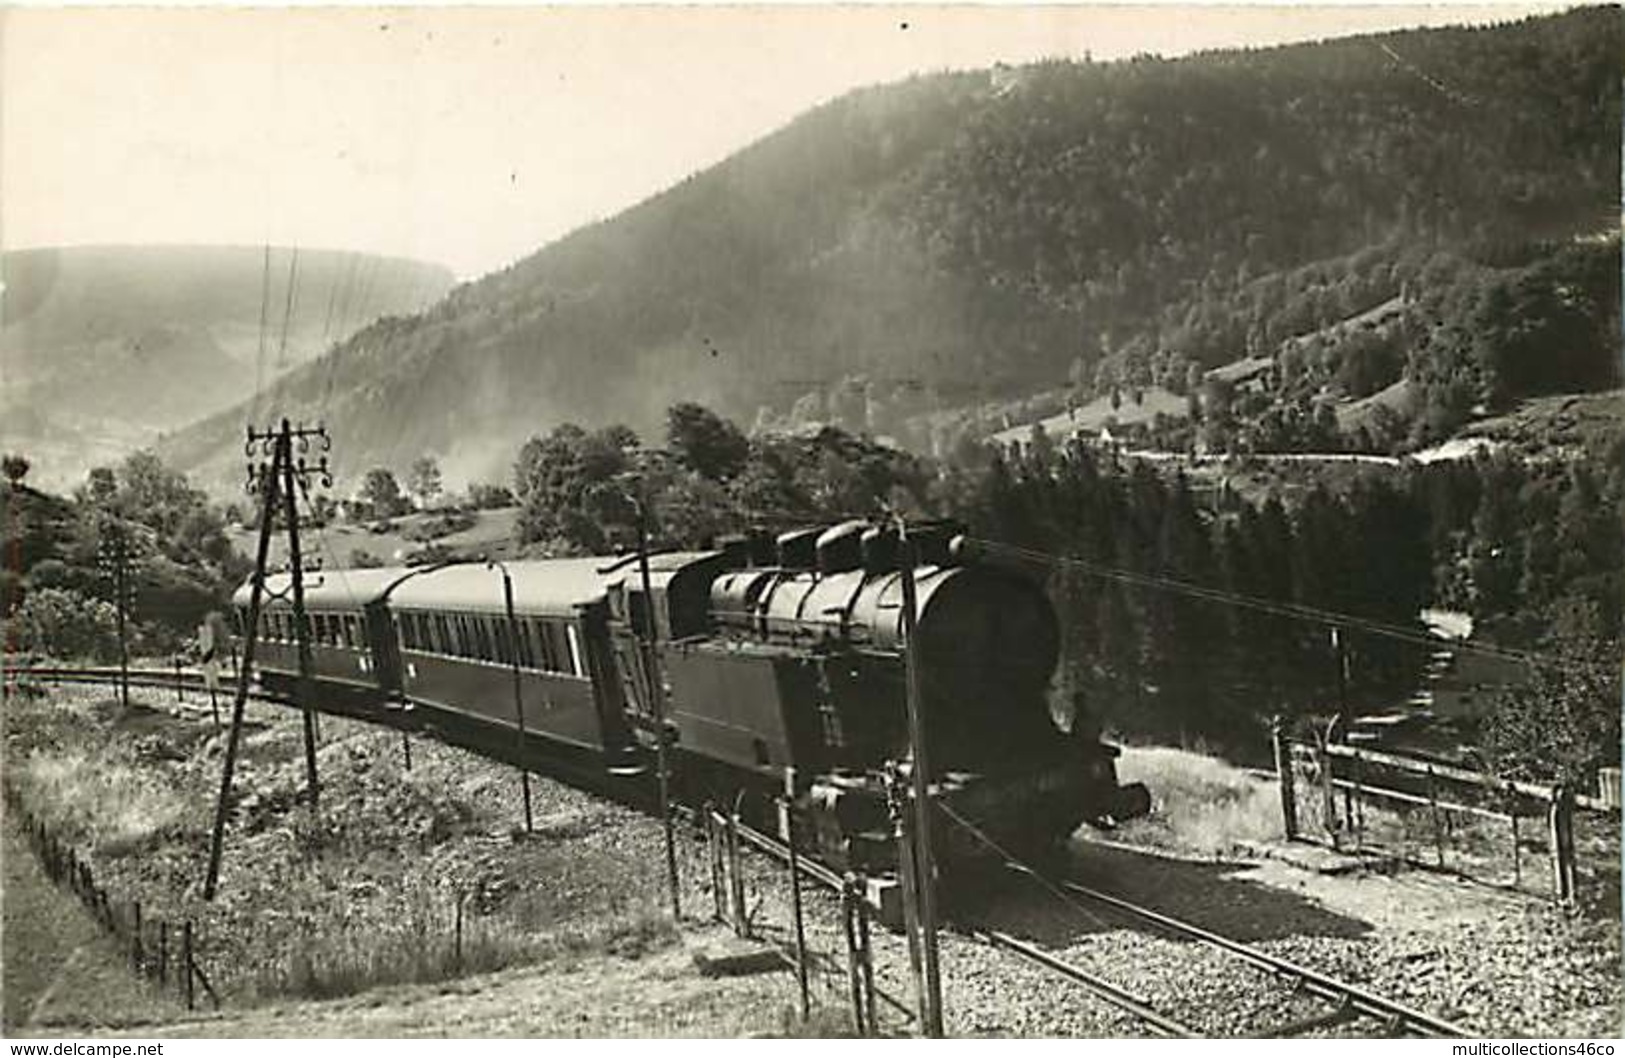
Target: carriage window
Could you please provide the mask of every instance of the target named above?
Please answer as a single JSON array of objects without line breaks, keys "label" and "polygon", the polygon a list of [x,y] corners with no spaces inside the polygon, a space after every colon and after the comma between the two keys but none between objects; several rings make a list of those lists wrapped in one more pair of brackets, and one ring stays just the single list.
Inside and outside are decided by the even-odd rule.
[{"label": "carriage window", "polygon": [[543,671],[552,671],[556,668],[552,643],[549,638],[546,622],[538,620],[528,622],[531,635],[534,641],[537,659],[537,668]]},{"label": "carriage window", "polygon": [[568,660],[569,654],[563,626],[555,623],[549,622],[545,627],[551,655],[549,667],[551,671],[562,672],[568,671]]},{"label": "carriage window", "polygon": [[565,625],[568,641],[571,670],[575,676],[582,676],[586,674],[578,632],[574,624]]},{"label": "carriage window", "polygon": [[513,662],[513,654],[510,636],[510,627],[506,619],[497,619],[495,623],[494,647],[497,661],[510,666]]},{"label": "carriage window", "polygon": [[521,620],[517,622],[517,646],[519,657],[519,663],[523,668],[535,669],[535,654],[531,634],[531,622]]}]

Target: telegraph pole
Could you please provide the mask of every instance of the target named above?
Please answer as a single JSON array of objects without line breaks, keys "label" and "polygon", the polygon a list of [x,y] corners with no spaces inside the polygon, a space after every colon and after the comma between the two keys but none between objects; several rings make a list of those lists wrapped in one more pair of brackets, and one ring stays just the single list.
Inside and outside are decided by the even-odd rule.
[{"label": "telegraph pole", "polygon": [[[311,809],[314,814],[319,800],[319,782],[317,769],[315,719],[310,685],[313,665],[310,649],[309,622],[304,603],[303,569],[300,542],[296,482],[303,487],[311,470],[302,457],[295,467],[292,452],[294,440],[307,447],[311,436],[319,437],[326,443],[325,428],[294,430],[285,417],[281,422],[278,442],[283,452],[281,463],[282,490],[289,547],[292,601],[298,665],[296,696],[302,713],[307,779]],[[318,472],[326,477],[326,464],[324,456]]]},{"label": "telegraph pole", "polygon": [[910,771],[913,807],[912,842],[899,850],[899,856],[912,856],[923,963],[922,1027],[927,1036],[939,1038],[943,1035],[943,1023],[937,937],[936,874],[931,845],[931,807],[929,781],[930,774],[920,681],[920,664],[916,638],[917,596],[914,570],[919,557],[913,540],[908,535],[906,523],[900,519],[898,525],[901,548],[900,570],[907,712],[912,761]]},{"label": "telegraph pole", "polygon": [[315,768],[314,721],[307,692],[311,665],[297,534],[297,508],[293,486],[304,486],[312,475],[319,476],[324,486],[332,483],[325,453],[315,465],[293,455],[295,442],[306,452],[313,438],[319,441],[324,453],[332,447],[324,428],[293,428],[285,418],[278,429],[262,431],[249,428],[244,452],[249,460],[247,490],[261,497],[259,531],[241,659],[211,839],[210,855],[203,892],[204,900],[212,900],[217,890],[223,839],[242,724],[259,634],[270,546],[279,499],[284,502],[290,539],[300,674],[297,691],[305,713],[306,762],[313,811],[318,793]]},{"label": "telegraph pole", "polygon": [[[205,900],[212,901],[216,894],[226,818],[242,723],[259,634],[265,575],[277,497],[280,466],[284,450],[279,442],[270,448],[270,465],[250,463],[247,489],[262,494],[255,567],[252,575],[249,607],[242,635],[243,646],[231,721],[223,760],[222,777],[211,838],[210,854],[203,894]],[[266,454],[262,440],[250,429],[245,453],[252,459],[257,445]]]},{"label": "telegraph pole", "polygon": [[129,543],[125,525],[111,518],[103,522],[100,544],[102,566],[113,581],[116,608],[120,671],[120,701],[123,708],[129,708],[129,657],[127,627]]},{"label": "telegraph pole", "polygon": [[668,734],[665,718],[665,691],[660,673],[655,637],[654,604],[650,572],[646,507],[641,494],[632,497],[636,509],[638,558],[642,593],[644,600],[643,613],[645,625],[640,631],[640,639],[644,647],[646,677],[650,707],[656,730],[659,805],[664,831],[666,861],[671,908],[674,921],[680,918],[680,885],[675,848],[675,837],[670,801],[670,779],[668,755]]},{"label": "telegraph pole", "polygon": [[[523,710],[522,680],[519,655],[520,630],[516,617],[512,579],[506,564],[498,560],[487,560],[486,568],[499,570],[503,578],[505,607],[508,624],[513,701],[516,720],[525,828],[527,835],[533,832],[532,799],[528,767],[528,741]],[[409,749],[407,753],[408,769],[410,766]]]}]

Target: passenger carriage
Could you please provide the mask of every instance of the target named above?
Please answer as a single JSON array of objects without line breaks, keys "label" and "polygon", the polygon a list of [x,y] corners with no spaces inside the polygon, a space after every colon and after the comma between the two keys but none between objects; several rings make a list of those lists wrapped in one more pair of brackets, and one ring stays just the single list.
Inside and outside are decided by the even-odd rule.
[{"label": "passenger carriage", "polygon": [[[605,599],[606,582],[620,564],[615,559],[579,559],[455,565],[427,570],[399,584],[388,600],[399,657],[402,694],[417,706],[518,735],[522,709],[525,750],[592,761],[612,771],[637,770],[636,753],[618,680],[613,677]],[[514,631],[509,628],[503,569],[512,580]],[[517,660],[518,702],[514,675]]]},{"label": "passenger carriage", "polygon": [[[313,679],[323,685],[320,707],[364,716],[400,696],[396,642],[386,602],[392,589],[420,571],[401,567],[337,570],[307,573],[302,590],[309,623],[309,642]],[[262,685],[269,690],[292,693],[299,667],[290,573],[268,575],[262,597],[256,662]],[[244,584],[233,597],[240,630],[247,627],[251,584]]]}]

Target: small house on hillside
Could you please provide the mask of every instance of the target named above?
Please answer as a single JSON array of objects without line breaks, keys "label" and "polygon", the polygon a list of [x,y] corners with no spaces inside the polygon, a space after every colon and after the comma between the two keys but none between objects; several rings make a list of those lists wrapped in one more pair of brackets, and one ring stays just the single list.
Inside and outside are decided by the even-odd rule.
[{"label": "small house on hillside", "polygon": [[1236,393],[1249,392],[1265,393],[1273,390],[1277,383],[1277,366],[1274,357],[1248,356],[1207,372],[1203,376],[1204,380],[1229,385]]}]

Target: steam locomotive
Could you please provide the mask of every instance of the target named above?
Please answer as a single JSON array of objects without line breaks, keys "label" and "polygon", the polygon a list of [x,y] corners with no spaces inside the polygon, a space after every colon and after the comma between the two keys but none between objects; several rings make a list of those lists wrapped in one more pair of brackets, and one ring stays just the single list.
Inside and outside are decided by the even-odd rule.
[{"label": "steam locomotive", "polygon": [[[832,866],[884,872],[893,862],[887,784],[908,752],[899,539],[894,529],[852,522],[732,540],[716,551],[654,553],[643,570],[637,555],[379,569],[328,569],[304,578],[316,708],[431,731],[450,742],[518,750],[520,763],[552,762],[606,786],[640,782],[652,774],[659,739],[668,739],[675,788],[687,802],[746,803],[770,820],[791,808],[812,826],[799,834]],[[916,549],[916,659],[934,796],[984,837],[942,823],[936,844],[942,867],[988,854],[987,838],[1004,848],[1031,850],[1063,839],[1082,823],[1133,818],[1150,806],[1145,787],[1116,781],[1115,750],[1082,715],[1066,731],[1051,718],[1046,691],[1058,657],[1058,619],[1041,588],[1016,572],[974,560],[963,539],[938,526],[908,530]],[[258,632],[258,678],[267,689],[292,692],[298,679],[297,647],[287,573],[268,577]],[[246,629],[249,584],[233,600]]]}]

